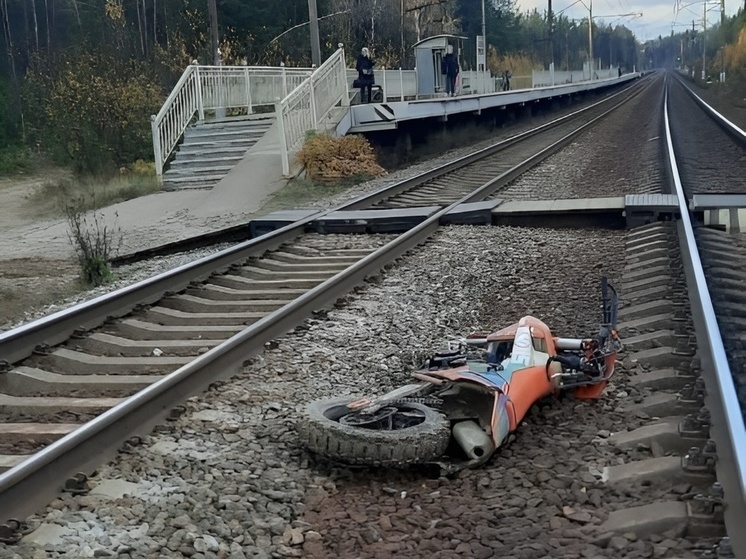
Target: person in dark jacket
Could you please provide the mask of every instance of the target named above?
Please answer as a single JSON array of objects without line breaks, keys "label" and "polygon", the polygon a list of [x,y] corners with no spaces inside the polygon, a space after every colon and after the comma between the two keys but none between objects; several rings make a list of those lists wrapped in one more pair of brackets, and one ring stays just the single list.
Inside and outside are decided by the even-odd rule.
[{"label": "person in dark jacket", "polygon": [[450,45],[447,46],[447,52],[443,59],[443,66],[446,77],[446,93],[451,96],[455,95],[455,87],[456,79],[459,73],[459,66],[456,58],[453,52],[453,47]]},{"label": "person in dark jacket", "polygon": [[[358,78],[357,83],[361,90],[361,103],[370,103],[372,100],[372,87],[375,83],[373,71],[374,63],[370,56],[369,48],[363,48],[357,59],[356,69],[358,72]],[[366,98],[366,88],[367,90],[367,101]]]}]

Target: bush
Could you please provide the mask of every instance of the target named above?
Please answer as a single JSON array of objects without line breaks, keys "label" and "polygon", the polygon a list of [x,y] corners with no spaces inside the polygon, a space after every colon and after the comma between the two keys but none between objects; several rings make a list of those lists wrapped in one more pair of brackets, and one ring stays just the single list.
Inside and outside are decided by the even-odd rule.
[{"label": "bush", "polygon": [[33,159],[30,150],[26,148],[10,146],[12,147],[0,148],[0,175],[9,175],[21,172],[29,172],[34,168]]},{"label": "bush", "polygon": [[149,116],[159,110],[163,100],[161,87],[145,62],[126,59],[101,50],[42,55],[32,58],[24,81],[23,100],[28,118],[30,141],[38,143],[53,156],[56,162],[63,164],[72,163],[76,171],[83,173],[99,173],[132,161],[152,157],[152,141]]},{"label": "bush", "polygon": [[386,171],[377,163],[374,151],[367,139],[359,135],[338,137],[322,134],[309,136],[298,154],[298,160],[304,165],[309,176],[312,180],[329,181],[338,181],[342,179],[364,175],[372,177],[385,175]]},{"label": "bush", "polygon": [[81,201],[77,200],[65,207],[69,229],[68,236],[76,252],[83,282],[90,287],[96,287],[109,282],[114,278],[109,265],[110,260],[121,244],[122,237],[119,229],[115,224],[112,231],[104,222],[103,214],[94,210],[88,216]]},{"label": "bush", "polygon": [[135,175],[147,177],[152,177],[156,176],[155,163],[150,161],[146,161],[139,159],[129,166],[129,170]]}]

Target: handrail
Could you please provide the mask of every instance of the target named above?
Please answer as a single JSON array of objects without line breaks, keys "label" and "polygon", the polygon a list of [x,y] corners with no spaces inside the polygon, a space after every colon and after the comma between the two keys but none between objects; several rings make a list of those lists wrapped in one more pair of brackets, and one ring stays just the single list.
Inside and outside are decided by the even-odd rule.
[{"label": "handrail", "polygon": [[694,317],[698,348],[702,363],[701,369],[708,389],[706,402],[712,402],[710,409],[712,416],[712,435],[716,442],[719,458],[716,464],[718,480],[724,488],[725,502],[725,524],[737,557],[746,556],[746,535],[743,530],[743,520],[746,516],[746,429],[735,386],[697,246],[674,151],[670,125],[668,106],[669,90],[667,86],[664,103],[664,118],[668,161],[680,208],[681,219],[678,223],[682,245],[689,296]]},{"label": "handrail", "polygon": [[283,174],[287,177],[290,173],[290,154],[303,140],[307,131],[317,130],[332,108],[341,102],[342,106],[349,105],[347,74],[343,47],[340,43],[338,50],[285,97],[275,102],[275,111],[278,122],[278,126]]},{"label": "handrail", "polygon": [[199,120],[204,120],[205,109],[245,107],[249,115],[253,112],[253,108],[258,105],[272,105],[277,96],[283,97],[308,75],[310,68],[298,68],[250,66],[226,66],[190,65],[186,69],[157,114],[151,116],[151,125],[156,173],[160,178],[163,173],[163,167],[196,114]]}]

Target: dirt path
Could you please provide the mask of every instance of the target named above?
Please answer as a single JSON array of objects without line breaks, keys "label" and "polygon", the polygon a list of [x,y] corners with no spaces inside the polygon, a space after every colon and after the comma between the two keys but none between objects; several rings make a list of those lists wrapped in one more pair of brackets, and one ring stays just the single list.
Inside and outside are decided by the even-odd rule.
[{"label": "dirt path", "polygon": [[[56,199],[49,184],[69,177],[67,170],[47,169],[26,177],[0,178],[0,302],[0,331],[30,318],[31,314],[84,291],[79,281],[74,249],[68,237],[68,224],[56,208]],[[121,241],[119,253],[128,253],[247,221],[250,214],[260,209],[264,199],[236,200],[236,196],[229,192],[217,196],[214,191],[193,190],[180,192],[163,192],[131,200],[105,208],[101,212],[102,220]]]},{"label": "dirt path", "polygon": [[[61,219],[52,217],[53,201],[38,198],[38,193],[44,189],[46,183],[64,178],[67,172],[59,170],[46,170],[32,176],[0,179],[0,299],[4,302],[0,306],[0,325],[23,319],[30,308],[44,306],[71,295],[79,290],[73,250],[63,229],[56,235],[50,237],[49,232],[60,226]],[[42,244],[36,240],[41,238],[46,239]]]}]

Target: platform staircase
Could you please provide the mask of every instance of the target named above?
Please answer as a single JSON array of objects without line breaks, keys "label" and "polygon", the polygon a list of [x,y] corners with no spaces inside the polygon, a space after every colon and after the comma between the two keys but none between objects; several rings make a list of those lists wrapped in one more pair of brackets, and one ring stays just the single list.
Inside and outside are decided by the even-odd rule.
[{"label": "platform staircase", "polygon": [[256,115],[251,117],[235,117],[221,120],[203,121],[190,126],[186,129],[183,140],[163,177],[163,190],[209,189],[219,182],[244,156],[249,149],[266,133],[274,121],[273,115]]},{"label": "platform staircase", "polygon": [[[189,65],[158,113],[151,116],[151,125],[156,173],[162,179],[164,189],[171,190],[212,188],[232,169],[270,128],[277,131],[277,142],[271,142],[279,151],[282,177],[291,177],[290,162],[305,140],[308,131],[333,131],[349,106],[344,50],[342,44],[319,68],[305,68]],[[225,114],[228,109],[248,116],[237,118],[210,120],[210,115]]]}]

